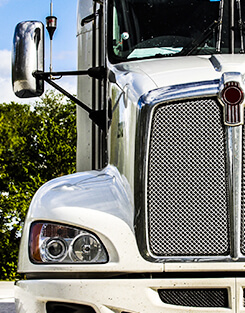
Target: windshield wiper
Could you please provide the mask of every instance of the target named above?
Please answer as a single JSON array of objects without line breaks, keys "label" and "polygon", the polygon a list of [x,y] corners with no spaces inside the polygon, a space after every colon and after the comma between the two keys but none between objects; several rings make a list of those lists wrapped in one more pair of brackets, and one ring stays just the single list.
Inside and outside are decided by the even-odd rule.
[{"label": "windshield wiper", "polygon": [[218,35],[216,45],[216,52],[220,53],[221,49],[222,27],[223,25],[224,5],[224,0],[220,0],[219,12],[219,16],[218,21],[214,20],[204,31],[201,36],[192,42],[185,46],[182,50],[178,55],[182,55],[186,56],[190,55],[199,47],[201,47],[210,36],[217,27],[218,29]]},{"label": "windshield wiper", "polygon": [[217,27],[220,26],[220,21],[216,21],[216,20],[209,25],[207,29],[205,29],[201,36],[199,38],[188,44],[177,54],[176,55],[186,56],[191,55],[193,51],[195,51],[198,47],[202,46],[205,42],[210,36]]},{"label": "windshield wiper", "polygon": [[244,53],[244,44],[243,29],[244,31],[242,16],[241,6],[241,2],[240,0],[236,0],[237,4],[237,5],[239,16],[238,24],[240,33],[241,47],[240,53]]},{"label": "windshield wiper", "polygon": [[221,52],[221,48],[222,32],[223,23],[224,9],[224,0],[221,0],[219,10],[219,24],[218,37],[216,45],[216,52],[220,53]]}]

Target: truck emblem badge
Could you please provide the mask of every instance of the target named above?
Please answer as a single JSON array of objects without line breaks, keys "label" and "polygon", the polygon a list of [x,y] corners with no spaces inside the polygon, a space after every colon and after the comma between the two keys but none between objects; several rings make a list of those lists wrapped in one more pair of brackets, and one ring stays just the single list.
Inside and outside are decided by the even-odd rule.
[{"label": "truck emblem badge", "polygon": [[224,122],[226,125],[233,126],[239,125],[243,124],[243,106],[244,94],[238,82],[232,81],[225,83],[223,90],[221,92],[221,97],[222,103],[224,107]]}]

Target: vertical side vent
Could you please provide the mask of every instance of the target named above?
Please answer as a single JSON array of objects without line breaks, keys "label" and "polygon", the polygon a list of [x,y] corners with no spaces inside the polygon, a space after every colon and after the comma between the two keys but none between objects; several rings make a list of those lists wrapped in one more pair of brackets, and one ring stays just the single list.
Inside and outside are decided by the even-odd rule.
[{"label": "vertical side vent", "polygon": [[189,307],[215,307],[228,308],[228,289],[161,289],[157,291],[163,303],[174,305]]},{"label": "vertical side vent", "polygon": [[229,224],[228,201],[226,166],[226,137],[222,119],[222,108],[214,99],[199,99],[158,106],[153,115],[149,148],[147,194],[148,240],[150,253],[156,257],[193,256],[200,256],[229,255]]}]

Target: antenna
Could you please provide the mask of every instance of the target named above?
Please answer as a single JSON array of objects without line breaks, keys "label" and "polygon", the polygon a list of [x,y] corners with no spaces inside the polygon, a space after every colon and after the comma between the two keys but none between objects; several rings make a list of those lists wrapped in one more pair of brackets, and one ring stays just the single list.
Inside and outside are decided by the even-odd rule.
[{"label": "antenna", "polygon": [[50,14],[52,17],[53,13],[53,2],[54,1],[50,0]]},{"label": "antenna", "polygon": [[57,19],[54,15],[53,17],[53,2],[54,1],[50,0],[50,16],[46,17],[46,28],[48,31],[50,38],[50,72],[52,72],[52,43],[53,35],[57,27]]}]

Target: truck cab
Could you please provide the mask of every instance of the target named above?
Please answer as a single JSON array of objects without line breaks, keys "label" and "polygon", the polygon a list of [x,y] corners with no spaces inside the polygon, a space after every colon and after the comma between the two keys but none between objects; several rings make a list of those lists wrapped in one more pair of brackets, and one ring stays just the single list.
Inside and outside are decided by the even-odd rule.
[{"label": "truck cab", "polygon": [[[26,280],[17,281],[15,289],[17,313],[102,313],[233,312],[245,312],[245,206],[244,161],[245,131],[244,127],[245,57],[244,53],[245,1],[239,0],[79,0],[77,16],[78,58],[78,72],[69,74],[78,75],[78,87],[77,98],[72,98],[77,104],[77,173],[57,178],[43,185],[33,198],[24,225],[20,249],[18,271],[26,275]],[[44,81],[58,88],[51,78],[61,73],[43,72],[43,23],[30,21],[18,25],[15,32],[13,63],[13,87],[16,94],[22,97],[42,94]]]}]

